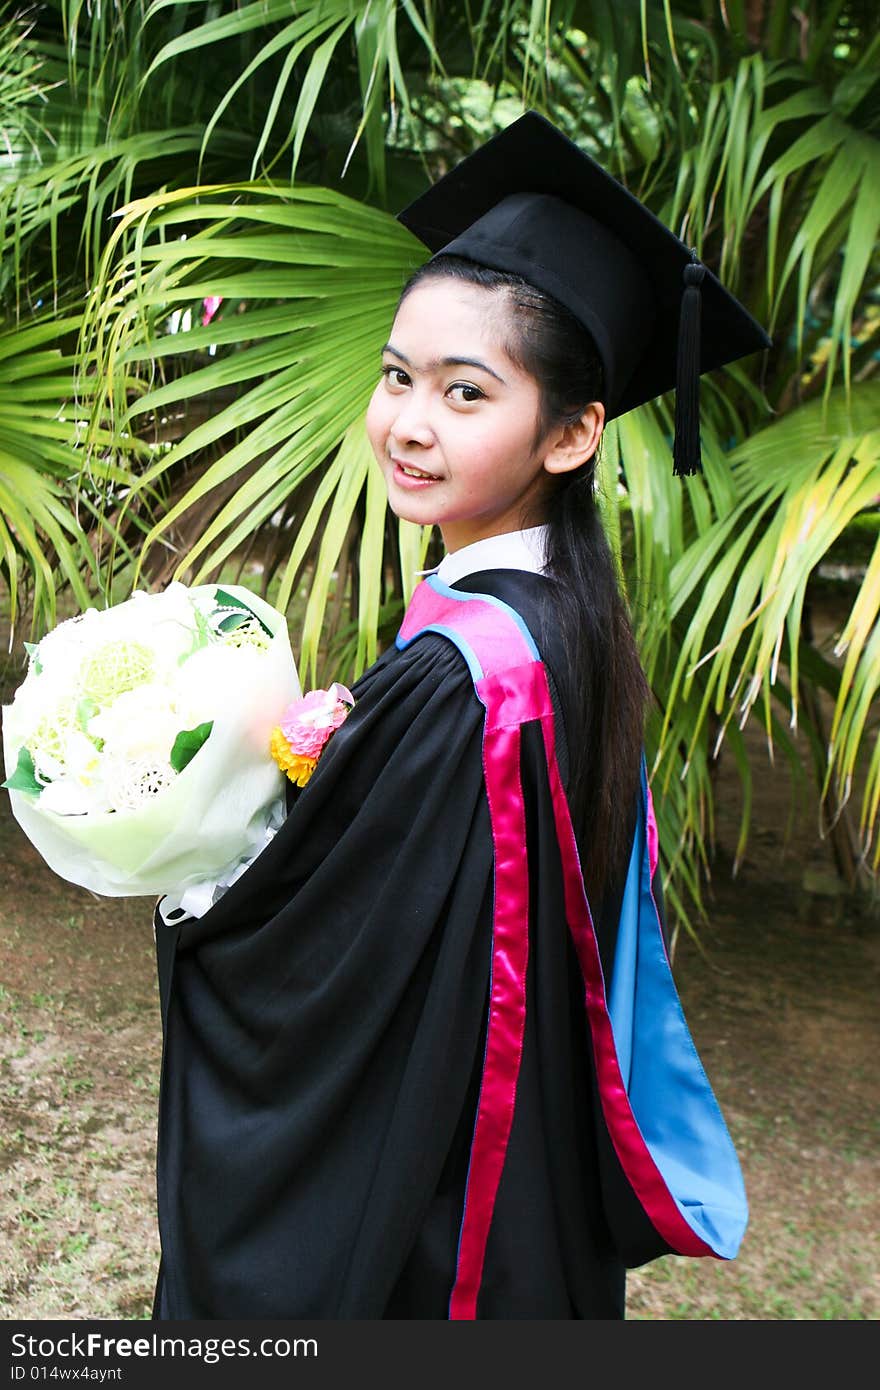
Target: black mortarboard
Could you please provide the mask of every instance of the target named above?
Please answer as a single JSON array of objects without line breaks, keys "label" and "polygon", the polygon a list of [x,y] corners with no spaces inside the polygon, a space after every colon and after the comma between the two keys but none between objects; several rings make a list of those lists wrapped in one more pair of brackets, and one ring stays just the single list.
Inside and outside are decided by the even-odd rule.
[{"label": "black mortarboard", "polygon": [[469,156],[398,214],[398,219],[435,253],[456,255],[495,269],[516,273],[562,303],[591,332],[604,367],[606,419],[617,417],[675,387],[677,391],[674,472],[689,473],[699,470],[699,375],[772,344],[767,334],[694,253],[617,180],[537,112],[529,111]]}]

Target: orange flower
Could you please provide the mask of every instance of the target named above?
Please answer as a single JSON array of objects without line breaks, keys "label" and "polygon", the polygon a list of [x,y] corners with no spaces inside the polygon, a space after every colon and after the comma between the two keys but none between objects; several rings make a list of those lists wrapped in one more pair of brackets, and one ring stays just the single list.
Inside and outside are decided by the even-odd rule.
[{"label": "orange flower", "polygon": [[297,753],[292,750],[280,727],[276,726],[271,733],[270,750],[273,758],[288,778],[298,786],[304,787],[310,778],[317,764],[317,758],[311,758]]},{"label": "orange flower", "polygon": [[313,773],[325,744],[344,721],[354,700],[349,689],[335,682],[328,690],[314,690],[292,702],[284,712],[280,724],[272,732],[270,746],[271,754],[282,770],[297,786],[304,787]]}]

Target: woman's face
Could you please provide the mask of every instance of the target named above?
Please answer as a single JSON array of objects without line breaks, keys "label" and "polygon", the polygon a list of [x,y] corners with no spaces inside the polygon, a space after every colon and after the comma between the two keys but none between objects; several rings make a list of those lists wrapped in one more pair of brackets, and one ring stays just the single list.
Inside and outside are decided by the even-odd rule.
[{"label": "woman's face", "polygon": [[[513,363],[502,346],[507,312],[506,295],[450,278],[424,281],[409,293],[400,306],[382,355],[383,373],[367,412],[367,432],[386,481],[390,506],[397,516],[420,524],[439,524],[447,551],[542,520],[540,501],[551,479],[544,468],[541,447],[534,447],[541,399],[536,381]],[[524,513],[536,500],[540,504],[528,518]]]}]

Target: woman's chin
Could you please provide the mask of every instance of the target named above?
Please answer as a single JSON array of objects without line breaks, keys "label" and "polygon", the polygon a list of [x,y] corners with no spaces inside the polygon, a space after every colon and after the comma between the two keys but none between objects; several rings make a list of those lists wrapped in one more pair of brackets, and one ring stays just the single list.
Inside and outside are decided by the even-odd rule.
[{"label": "woman's chin", "polygon": [[435,521],[434,516],[428,514],[429,509],[410,498],[390,494],[388,500],[390,509],[398,519],[420,525],[433,525]]}]

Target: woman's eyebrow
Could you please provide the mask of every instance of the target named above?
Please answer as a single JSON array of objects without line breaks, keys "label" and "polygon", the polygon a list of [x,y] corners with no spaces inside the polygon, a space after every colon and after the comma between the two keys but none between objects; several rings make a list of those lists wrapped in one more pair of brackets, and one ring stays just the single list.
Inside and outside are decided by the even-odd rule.
[{"label": "woman's eyebrow", "polygon": [[[425,370],[430,371],[442,366],[454,366],[459,365],[475,367],[487,373],[502,384],[507,385],[504,379],[492,368],[478,359],[463,357],[448,356],[441,358],[432,359],[425,363]],[[410,367],[412,366],[408,358],[390,343],[386,343],[382,348],[382,352],[390,352]]]}]

